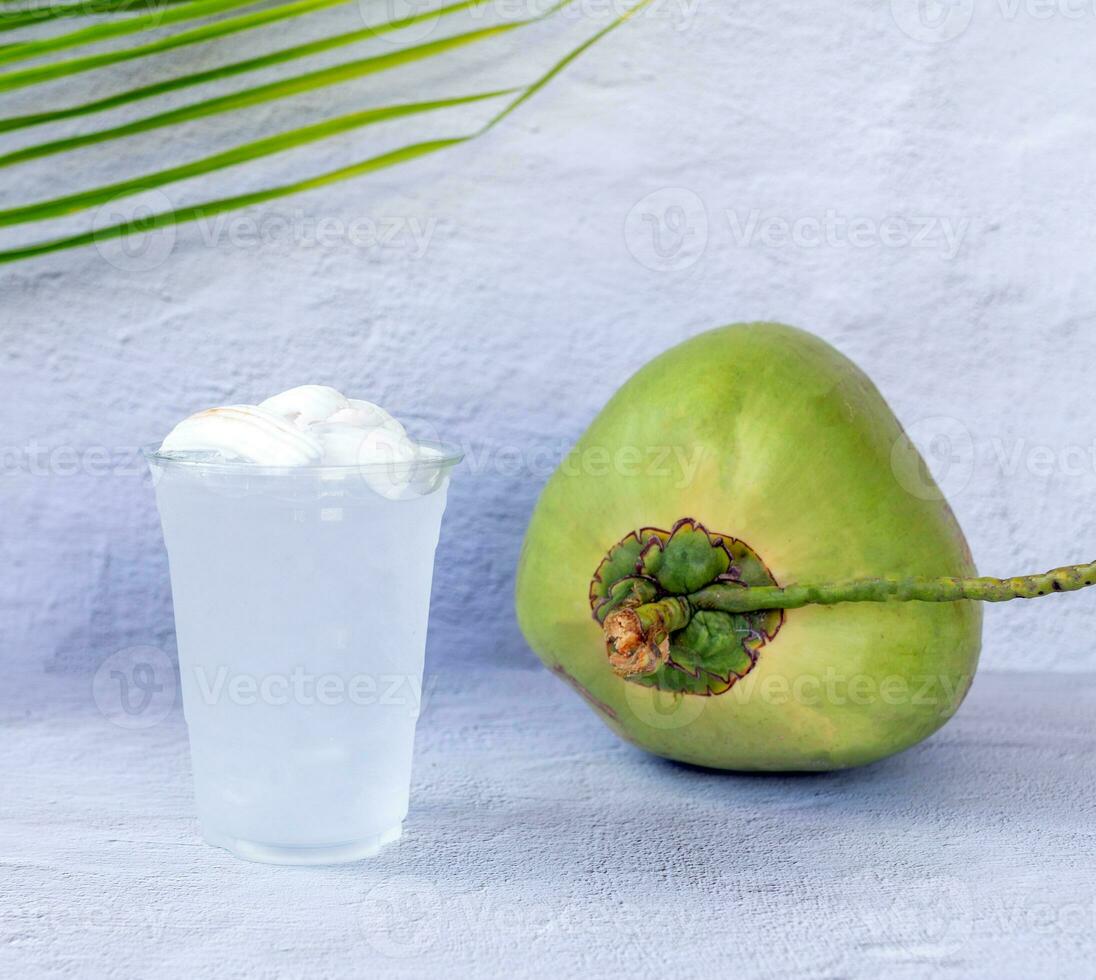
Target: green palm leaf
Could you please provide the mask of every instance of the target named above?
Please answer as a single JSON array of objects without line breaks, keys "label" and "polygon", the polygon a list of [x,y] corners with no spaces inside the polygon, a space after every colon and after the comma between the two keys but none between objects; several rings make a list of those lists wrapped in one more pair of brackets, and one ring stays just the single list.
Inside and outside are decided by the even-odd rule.
[{"label": "green palm leaf", "polygon": [[176,23],[210,16],[236,8],[257,5],[261,0],[190,0],[177,6],[166,8],[157,8],[148,13],[118,21],[103,23],[58,36],[10,45],[0,52],[0,63],[42,56],[71,48],[104,41],[112,38],[138,33],[145,30],[162,28]]},{"label": "green palm leaf", "polygon": [[0,227],[4,227],[62,216],[103,204],[121,197],[132,195],[295,148],[342,133],[398,118],[499,97],[513,91],[505,90],[426,102],[389,106],[346,115],[307,127],[303,127],[239,146],[225,152],[129,180],[102,186],[92,190],[59,197],[31,205],[0,211]]},{"label": "green palm leaf", "polygon": [[0,7],[0,33],[14,30],[31,25],[64,18],[77,18],[168,6],[180,3],[190,2],[190,0],[89,0],[89,2],[52,6],[33,10],[9,12]]},{"label": "green palm leaf", "polygon": [[[348,0],[297,0],[291,3],[239,17],[223,20],[130,49],[108,52],[0,74],[0,93],[125,62],[149,57],[180,48],[221,39],[237,33],[258,28],[283,20],[345,4]],[[368,39],[399,30],[438,17],[477,7],[482,0],[462,0],[447,7],[343,35],[342,43]],[[0,51],[0,65],[4,61]]]},{"label": "green palm leaf", "polygon": [[[205,176],[370,126],[501,98],[510,99],[484,124],[473,131],[445,138],[413,141],[397,149],[374,154],[352,164],[278,186],[168,210],[139,219],[0,251],[0,263],[12,262],[67,249],[207,218],[373,173],[465,143],[491,130],[595,43],[653,1],[642,0],[581,43],[539,77],[524,86],[445,96],[360,110],[288,130],[191,161],[173,164],[137,177],[0,210],[0,227],[52,220],[184,180]],[[0,167],[8,167],[226,113],[279,100],[444,54],[551,18],[573,1],[563,0],[535,17],[505,22],[239,90],[125,123],[21,148],[0,156]],[[98,100],[0,120],[0,131],[10,131],[95,113],[174,91],[292,61],[427,20],[476,9],[482,0],[466,0],[410,17],[292,47],[216,68],[167,79]],[[0,91],[50,80],[231,34],[280,19],[296,17],[346,0],[294,0],[119,51],[112,51],[0,74]],[[0,63],[45,55],[109,38],[157,28],[254,4],[256,0],[180,0],[175,6],[49,38],[0,47]],[[127,6],[120,0],[100,0],[114,10]]]},{"label": "green palm leaf", "polygon": [[[116,108],[185,88],[200,85],[308,57],[378,36],[388,31],[404,28],[431,17],[442,17],[474,8],[482,0],[461,0],[455,3],[419,17],[340,34],[225,65],[211,70],[189,74],[123,92],[98,100],[56,110],[0,119],[0,132],[35,126]],[[50,79],[98,68],[103,65],[86,63],[91,59],[64,62],[62,66],[49,66]],[[140,49],[111,55],[114,63],[163,52],[159,42]],[[5,76],[0,73],[0,93],[6,88],[23,87],[19,84],[5,84]],[[33,79],[23,84],[29,85],[45,79]]]},{"label": "green palm leaf", "polygon": [[377,73],[440,54],[524,26],[524,21],[479,30],[385,54],[359,60],[256,87],[243,89],[230,95],[201,101],[173,110],[157,114],[120,126],[44,144],[28,147],[0,158],[0,167],[6,166],[97,143],[133,135],[214,115],[264,104]]}]

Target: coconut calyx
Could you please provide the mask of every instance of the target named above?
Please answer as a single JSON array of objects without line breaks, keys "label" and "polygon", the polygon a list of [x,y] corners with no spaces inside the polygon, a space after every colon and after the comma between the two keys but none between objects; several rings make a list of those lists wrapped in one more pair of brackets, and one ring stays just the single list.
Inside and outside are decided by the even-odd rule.
[{"label": "coconut calyx", "polygon": [[694,519],[684,517],[669,530],[648,527],[632,532],[611,548],[592,578],[589,597],[593,616],[602,625],[610,667],[622,678],[664,689],[705,695],[723,693],[755,667],[759,650],[775,636],[783,622],[783,612],[775,609],[735,616],[715,608],[701,609],[693,605],[692,596],[708,588],[744,589],[748,586],[776,586],[776,581],[754,550],[742,540],[710,531]]},{"label": "coconut calyx", "polygon": [[591,580],[590,601],[594,618],[602,625],[610,668],[623,678],[665,690],[701,694],[720,694],[752,670],[762,647],[771,641],[784,623],[785,611],[812,605],[830,605],[849,602],[1001,602],[1077,591],[1096,585],[1096,563],[1062,567],[1043,574],[1010,578],[905,578],[893,576],[817,584],[780,586],[755,551],[743,542],[726,534],[711,532],[694,518],[683,518],[669,532],[650,527],[632,532],[611,548]]}]

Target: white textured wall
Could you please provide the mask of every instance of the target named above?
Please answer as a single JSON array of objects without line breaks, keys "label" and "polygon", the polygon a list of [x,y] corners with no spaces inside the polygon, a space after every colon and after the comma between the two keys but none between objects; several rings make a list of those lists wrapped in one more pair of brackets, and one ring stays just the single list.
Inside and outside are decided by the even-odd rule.
[{"label": "white textured wall", "polygon": [[[257,399],[297,382],[325,382],[378,401],[469,446],[475,458],[456,478],[440,559],[432,634],[434,654],[448,664],[471,660],[531,663],[511,616],[511,579],[524,525],[547,471],[540,448],[562,453],[618,385],[650,356],[700,330],[734,320],[773,318],[808,327],[844,349],[870,373],[920,442],[947,434],[955,459],[943,480],[986,572],[1034,571],[1095,555],[1096,435],[1091,397],[1096,353],[1092,151],[1096,141],[1096,9],[1034,2],[955,3],[941,26],[908,20],[917,4],[748,2],[665,5],[611,36],[485,139],[409,166],[249,213],[257,221],[305,216],[401,223],[395,247],[371,247],[277,232],[271,244],[255,245],[245,224],[178,228],[147,261],[94,248],[0,269],[3,480],[0,638],[8,664],[83,671],[120,646],[171,643],[169,591],[150,490],[138,474],[92,474],[65,453],[41,462],[56,447],[129,447],[156,439],[180,416],[208,404]],[[462,58],[457,67],[417,65],[378,82],[360,83],[189,128],[172,142],[150,138],[3,173],[0,207],[138,172],[281,125],[390,98],[469,90],[500,78],[527,79],[560,44],[547,29]],[[990,612],[985,663],[1002,668],[1075,670],[1090,666],[1096,599],[1082,597]],[[221,190],[289,179],[399,142],[399,128],[351,136],[226,177]],[[174,203],[205,199],[214,184],[200,180],[169,189]],[[231,55],[286,40],[282,29],[231,42]],[[42,92],[3,96],[3,115],[44,103]],[[85,76],[80,96],[110,90],[107,81]],[[48,105],[72,100],[64,86],[49,92]],[[424,249],[409,238],[412,226],[428,232]],[[179,52],[177,66],[209,55]],[[571,40],[591,25],[572,20]]]}]

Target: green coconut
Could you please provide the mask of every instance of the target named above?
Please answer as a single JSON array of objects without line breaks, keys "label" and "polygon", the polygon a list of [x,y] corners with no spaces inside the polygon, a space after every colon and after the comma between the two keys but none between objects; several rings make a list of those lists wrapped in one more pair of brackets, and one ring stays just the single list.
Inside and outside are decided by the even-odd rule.
[{"label": "green coconut", "polygon": [[700,335],[656,358],[622,386],[554,474],[541,495],[526,536],[516,582],[517,615],[525,638],[544,663],[577,691],[616,733],[651,753],[693,764],[732,770],[830,770],[870,763],[911,747],[939,729],[957,710],[974,679],[981,643],[983,602],[1078,590],[1096,581],[1096,566],[1075,566],[1036,576],[1004,580],[978,578],[970,550],[950,507],[878,390],[853,363],[817,337],[783,325],[758,323],[726,327]]}]

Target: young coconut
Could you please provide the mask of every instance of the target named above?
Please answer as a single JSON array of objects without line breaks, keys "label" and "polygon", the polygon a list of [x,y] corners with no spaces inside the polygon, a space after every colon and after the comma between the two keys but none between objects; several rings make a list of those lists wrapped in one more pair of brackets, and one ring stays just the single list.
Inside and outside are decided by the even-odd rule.
[{"label": "young coconut", "polygon": [[945,500],[877,389],[853,363],[813,335],[777,324],[745,324],[711,331],[670,350],[641,369],[610,401],[545,487],[528,529],[516,581],[518,621],[529,643],[547,665],[579,691],[616,733],[655,754],[698,765],[735,770],[830,770],[868,763],[904,750],[932,734],[954,714],[972,683],[981,644],[981,604],[1072,591],[1096,584],[1096,564],[1064,568],[1042,575],[1004,580],[978,578],[965,538]]}]

